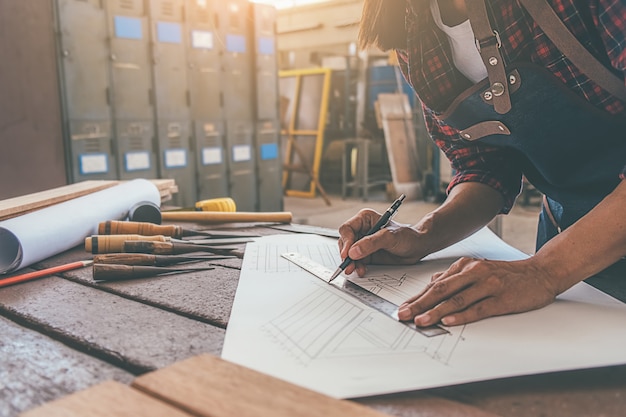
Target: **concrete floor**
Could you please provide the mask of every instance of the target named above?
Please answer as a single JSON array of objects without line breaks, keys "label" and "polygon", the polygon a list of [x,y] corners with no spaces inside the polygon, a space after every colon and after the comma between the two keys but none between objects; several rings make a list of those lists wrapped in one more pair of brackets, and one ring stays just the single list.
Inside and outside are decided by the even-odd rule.
[{"label": "concrete floor", "polygon": [[[347,219],[355,214],[362,208],[368,207],[382,212],[388,208],[391,203],[386,197],[385,193],[373,193],[367,201],[357,198],[348,198],[344,199],[339,195],[328,194],[332,204],[328,206],[320,196],[314,198],[284,197],[284,210],[292,212],[294,217],[294,223],[331,228],[336,229]],[[534,253],[536,227],[540,206],[536,203],[525,206],[517,204],[509,215],[500,216],[501,238],[512,246],[528,254]],[[422,201],[405,201],[393,219],[403,223],[415,223],[426,213],[438,206],[434,203],[430,203]]]}]

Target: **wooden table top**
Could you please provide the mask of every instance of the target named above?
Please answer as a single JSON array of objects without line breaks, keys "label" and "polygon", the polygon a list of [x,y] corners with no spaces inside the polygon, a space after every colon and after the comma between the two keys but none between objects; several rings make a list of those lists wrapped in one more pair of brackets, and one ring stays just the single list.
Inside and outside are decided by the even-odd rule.
[{"label": "wooden table top", "polygon": [[[0,289],[0,416],[14,416],[106,381],[115,381],[124,385],[134,384],[149,373],[202,354],[220,356],[239,277],[241,258],[212,261],[215,270],[120,282],[94,283],[91,268],[75,270],[58,275]],[[622,416],[626,409],[626,366],[609,367],[502,379],[427,390],[350,400],[385,414],[397,416],[550,416],[554,417],[578,415]],[[81,246],[34,265],[39,269],[92,258]],[[265,235],[285,232],[258,226],[235,229]]]}]

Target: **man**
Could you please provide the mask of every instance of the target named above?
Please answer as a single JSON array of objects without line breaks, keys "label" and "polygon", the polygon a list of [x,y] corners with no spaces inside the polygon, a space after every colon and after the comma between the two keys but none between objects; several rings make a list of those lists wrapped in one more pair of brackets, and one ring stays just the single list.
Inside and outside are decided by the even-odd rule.
[{"label": "man", "polygon": [[[366,274],[365,263],[415,263],[425,256],[461,240],[487,224],[498,214],[511,210],[524,175],[547,197],[540,217],[536,254],[523,261],[505,262],[463,258],[432,278],[431,285],[399,307],[400,320],[412,320],[421,327],[434,324],[457,325],[496,315],[527,311],[549,305],[557,295],[585,279],[626,302],[626,237],[626,102],[623,91],[608,91],[577,66],[557,48],[519,0],[366,0],[359,37],[362,48],[372,44],[384,50],[396,49],[403,73],[421,101],[429,133],[450,160],[455,171],[445,203],[412,226],[393,223],[379,232],[359,240],[381,215],[371,210],[363,210],[340,227],[340,255],[355,260],[344,272]],[[561,22],[626,91],[626,3],[622,0],[545,0]]]}]

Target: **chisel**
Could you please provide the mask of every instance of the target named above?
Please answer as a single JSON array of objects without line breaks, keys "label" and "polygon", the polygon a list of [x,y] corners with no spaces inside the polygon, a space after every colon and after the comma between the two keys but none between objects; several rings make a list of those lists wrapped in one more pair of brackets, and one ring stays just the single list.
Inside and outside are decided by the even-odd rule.
[{"label": "chisel", "polygon": [[216,254],[230,254],[239,248],[237,247],[221,246],[211,246],[165,242],[143,241],[125,241],[120,252],[129,253],[140,253],[160,255],[175,255],[196,252],[210,252]]},{"label": "chisel", "polygon": [[187,229],[177,225],[157,225],[150,223],[143,222],[121,221],[112,220],[112,221],[101,222],[98,227],[98,234],[103,235],[136,234],[147,236],[162,235],[180,239],[191,236],[205,236],[215,238],[238,237],[258,237],[258,234],[247,234],[236,232],[202,231]]},{"label": "chisel", "polygon": [[93,260],[95,264],[117,264],[124,265],[147,266],[167,266],[182,263],[200,262],[225,259],[236,258],[235,256],[229,255],[210,255],[212,254],[194,256],[174,255],[157,255],[138,253],[111,253],[107,254],[94,255]]},{"label": "chisel", "polygon": [[116,281],[143,278],[166,275],[211,270],[215,267],[195,268],[168,268],[148,266],[137,266],[106,264],[93,264],[93,279],[96,281]]},{"label": "chisel", "polygon": [[93,254],[121,252],[124,242],[129,241],[135,241],[139,240],[144,241],[171,242],[171,238],[166,236],[146,236],[134,234],[126,234],[122,235],[95,235],[85,238],[85,250]]},{"label": "chisel", "polygon": [[85,239],[85,250],[93,254],[97,254],[123,252],[123,246],[126,241],[149,241],[167,243],[173,243],[194,245],[198,247],[203,246],[209,246],[214,247],[224,245],[229,245],[250,242],[252,238],[234,238],[212,239],[185,241],[161,235],[151,236],[135,235],[94,235]]}]

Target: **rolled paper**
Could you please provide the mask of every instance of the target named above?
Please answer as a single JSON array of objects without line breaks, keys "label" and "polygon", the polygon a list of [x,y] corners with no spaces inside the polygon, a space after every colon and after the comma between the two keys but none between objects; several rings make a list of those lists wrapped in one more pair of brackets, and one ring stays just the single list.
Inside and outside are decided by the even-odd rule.
[{"label": "rolled paper", "polygon": [[138,203],[147,201],[160,206],[160,192],[152,182],[144,179],[136,179],[99,191],[0,222],[0,274],[9,273],[33,264],[49,257],[83,244],[86,237],[97,234],[99,223],[109,220],[122,220],[128,217],[129,210]]}]

